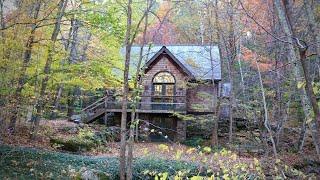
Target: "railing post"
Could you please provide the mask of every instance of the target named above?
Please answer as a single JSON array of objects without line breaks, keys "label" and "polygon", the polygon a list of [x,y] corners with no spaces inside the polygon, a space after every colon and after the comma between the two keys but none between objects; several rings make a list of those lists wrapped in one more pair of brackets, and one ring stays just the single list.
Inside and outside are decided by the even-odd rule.
[{"label": "railing post", "polygon": [[104,108],[107,109],[107,102],[108,104],[107,100],[108,102],[108,98],[107,96],[104,100],[105,104],[104,102]]},{"label": "railing post", "polygon": [[108,117],[107,109],[108,97],[106,96],[104,100],[104,121],[105,125],[107,125]]}]

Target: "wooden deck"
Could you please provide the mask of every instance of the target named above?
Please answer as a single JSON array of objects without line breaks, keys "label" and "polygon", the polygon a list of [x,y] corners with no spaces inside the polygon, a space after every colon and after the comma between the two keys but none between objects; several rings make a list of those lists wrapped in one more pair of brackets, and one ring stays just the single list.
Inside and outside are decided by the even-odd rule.
[{"label": "wooden deck", "polygon": [[[173,102],[152,102],[152,101],[133,103],[129,101],[128,104],[127,108],[127,112],[132,112],[134,108],[136,113],[149,113],[166,114],[179,113],[186,114],[187,112],[186,102],[177,103]],[[122,102],[118,100],[112,96],[105,96],[82,110],[82,117],[85,117],[84,118],[83,122],[88,123],[89,123],[100,117],[105,114],[110,113],[118,112],[122,112]],[[177,96],[173,98],[186,98],[183,96]],[[146,97],[153,98],[153,96],[144,96]],[[159,95],[154,97],[159,98]],[[161,97],[163,98],[167,98],[167,96],[165,97]]]}]

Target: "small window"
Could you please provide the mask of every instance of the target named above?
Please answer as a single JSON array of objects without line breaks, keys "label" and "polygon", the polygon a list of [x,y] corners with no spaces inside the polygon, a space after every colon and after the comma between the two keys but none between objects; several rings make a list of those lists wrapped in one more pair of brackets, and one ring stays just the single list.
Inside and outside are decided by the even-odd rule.
[{"label": "small window", "polygon": [[155,77],[154,76],[153,83],[175,83],[175,79],[174,78],[170,73],[166,72],[162,72],[158,73]]}]

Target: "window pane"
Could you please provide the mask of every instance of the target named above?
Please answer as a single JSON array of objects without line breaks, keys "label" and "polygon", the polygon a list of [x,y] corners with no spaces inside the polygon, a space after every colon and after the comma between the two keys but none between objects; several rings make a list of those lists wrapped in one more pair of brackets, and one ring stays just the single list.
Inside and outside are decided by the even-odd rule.
[{"label": "window pane", "polygon": [[174,94],[174,85],[172,84],[167,84],[166,87],[166,95],[169,96],[173,96]]},{"label": "window pane", "polygon": [[162,85],[156,85],[158,84],[154,85],[154,95],[162,95]]},{"label": "window pane", "polygon": [[167,72],[161,72],[159,73],[154,77],[153,82],[156,83],[175,83],[174,77],[169,73]]}]

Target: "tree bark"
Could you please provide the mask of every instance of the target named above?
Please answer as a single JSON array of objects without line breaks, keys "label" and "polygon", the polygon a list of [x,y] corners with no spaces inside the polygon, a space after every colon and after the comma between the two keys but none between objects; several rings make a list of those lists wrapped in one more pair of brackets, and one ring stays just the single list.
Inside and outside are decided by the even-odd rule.
[{"label": "tree bark", "polygon": [[[310,102],[311,102],[312,107],[314,115],[316,119],[315,125],[318,130],[319,128],[320,116],[320,112],[319,108],[315,94],[313,90],[312,83],[306,57],[307,47],[299,47],[300,56],[300,60],[302,67],[304,73],[303,73],[306,84],[305,86],[305,90]],[[316,143],[319,145],[319,140],[318,140],[319,136],[318,132],[316,136],[316,137],[313,139],[317,141]],[[316,149],[318,156],[319,159],[320,157],[319,147],[316,146]]]},{"label": "tree bark", "polygon": [[[11,103],[14,105],[11,114],[12,114],[10,119],[9,130],[12,134],[15,130],[15,127],[20,107],[21,101],[21,94],[23,87],[25,84],[27,80],[27,74],[26,76],[27,67],[28,67],[31,60],[33,44],[34,44],[34,40],[37,27],[36,23],[33,23],[31,29],[30,34],[28,38],[25,46],[25,50],[23,58],[23,63],[22,68],[19,75],[17,88],[16,88],[13,99]],[[36,1],[35,6],[34,12],[32,17],[34,21],[35,22],[38,18],[41,6],[41,1]]]},{"label": "tree bark", "polygon": [[131,120],[129,132],[129,136],[128,149],[127,166],[126,178],[127,180],[131,180],[133,177],[133,172],[132,174],[133,169],[132,165],[133,159],[133,146],[134,136],[135,120],[135,114],[133,111],[131,114]]},{"label": "tree bark", "polygon": [[123,83],[123,92],[122,101],[121,122],[121,132],[120,153],[120,180],[125,180],[126,178],[126,135],[127,115],[127,106],[129,86],[128,80],[129,72],[130,61],[131,49],[132,44],[131,43],[131,34],[132,14],[132,10],[131,8],[132,4],[132,0],[128,0],[127,9],[127,25],[125,40],[126,51],[125,58],[125,65]]},{"label": "tree bark", "polygon": [[[212,44],[213,42],[213,34],[212,30],[213,28],[211,26],[212,24],[210,17],[214,17],[215,19],[215,24],[217,31],[216,30],[216,35],[218,38],[218,42],[220,58],[220,65],[222,65],[222,59],[221,50],[223,46],[222,44],[223,40],[222,34],[219,17],[218,13],[219,14],[217,6],[217,2],[216,0],[215,5],[211,3],[210,3],[208,7],[208,14],[210,14],[208,21],[209,27],[211,30],[210,39],[210,43]],[[222,100],[219,96],[219,85],[218,83],[216,87],[214,81],[214,74],[212,73],[212,78],[211,76],[212,84],[215,88],[214,96],[216,96],[216,100],[214,109],[213,110],[215,118],[215,120],[213,116],[213,126],[212,131],[211,144],[212,146],[216,146],[219,144],[218,133],[219,126],[218,122],[220,118],[220,108],[221,100]],[[211,69],[213,72],[213,61],[211,49],[211,45],[210,45],[210,55],[211,65]],[[211,8],[214,8],[214,15],[213,13],[213,9]]]},{"label": "tree bark", "polygon": [[49,79],[49,75],[51,70],[51,65],[53,60],[53,56],[55,52],[55,45],[60,29],[62,17],[64,16],[65,9],[67,5],[68,1],[69,0],[61,0],[58,5],[58,10],[56,18],[55,24],[51,38],[49,47],[48,51],[48,55],[45,66],[43,72],[45,76],[43,80],[42,80],[38,102],[36,106],[36,112],[34,120],[32,123],[31,138],[34,138],[37,133],[39,125],[41,115],[44,107],[46,103],[45,93]]},{"label": "tree bark", "polygon": [[53,119],[57,117],[57,111],[59,110],[60,104],[60,100],[62,95],[63,89],[63,85],[61,84],[59,84],[57,89],[56,92],[56,93],[53,104],[54,107],[51,114],[51,118]]},{"label": "tree bark", "polygon": [[[143,40],[142,44],[140,48],[139,58],[134,80],[134,88],[133,86],[134,92],[133,96],[134,102],[134,107],[132,107],[131,115],[131,119],[129,131],[128,151],[127,164],[126,178],[128,179],[132,179],[133,177],[132,172],[133,166],[132,168],[133,152],[133,147],[135,130],[136,128],[138,133],[138,125],[136,118],[136,109],[137,109],[139,105],[139,101],[137,100],[140,95],[140,91],[139,87],[141,83],[140,79],[141,79],[143,75],[141,75],[141,67],[143,56],[144,45],[146,44],[146,36],[148,24],[148,14],[153,4],[153,0],[146,0],[146,9],[142,18],[145,18],[145,22],[143,32]],[[136,134],[136,140],[138,140],[138,134],[137,132]]]},{"label": "tree bark", "polygon": [[[301,77],[299,68],[297,65],[298,59],[295,53],[295,49],[294,46],[295,42],[293,40],[293,32],[291,26],[289,21],[288,23],[288,18],[286,14],[285,13],[285,8],[280,0],[274,0],[274,5],[277,12],[280,23],[286,37],[286,42],[288,49],[288,58],[290,61],[291,65],[293,65],[293,73],[292,75],[294,79],[292,82],[293,86],[295,86],[296,88],[297,83]],[[307,100],[308,98],[306,97],[308,97],[305,90],[301,89],[299,89],[299,95],[300,93],[302,99],[301,104],[303,108],[306,116],[310,115],[310,113],[306,113],[307,112],[309,111],[308,108],[309,105],[312,104],[311,99]],[[318,117],[315,118],[318,120],[313,123],[315,124],[310,126],[312,127],[316,127],[316,131],[312,131],[314,143],[316,150],[319,149],[319,132]],[[308,116],[310,117],[306,117],[306,119],[309,119],[313,117]],[[305,103],[302,102],[306,99]]]},{"label": "tree bark", "polygon": [[268,111],[266,101],[266,99],[264,87],[261,74],[260,68],[257,61],[256,53],[255,52],[254,58],[255,62],[258,72],[260,88],[262,96],[263,107],[264,111],[264,127],[267,129],[271,143],[272,143],[272,147],[273,153],[275,157],[276,158],[278,157],[277,152],[276,145],[274,140],[272,131],[270,127],[270,124],[268,115]]},{"label": "tree bark", "polygon": [[[4,1],[6,0],[0,0],[0,27],[1,29],[5,29],[5,25],[4,14]],[[1,32],[1,38],[4,39],[4,34],[3,30],[0,30]]]},{"label": "tree bark", "polygon": [[308,23],[310,32],[316,44],[315,44],[317,56],[317,63],[320,64],[320,31],[320,27],[318,22],[316,22],[314,12],[313,6],[314,7],[311,0],[304,0],[305,10],[305,11],[307,15]]}]

